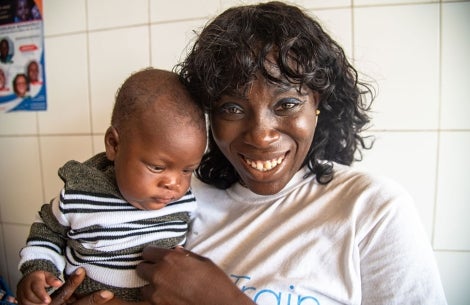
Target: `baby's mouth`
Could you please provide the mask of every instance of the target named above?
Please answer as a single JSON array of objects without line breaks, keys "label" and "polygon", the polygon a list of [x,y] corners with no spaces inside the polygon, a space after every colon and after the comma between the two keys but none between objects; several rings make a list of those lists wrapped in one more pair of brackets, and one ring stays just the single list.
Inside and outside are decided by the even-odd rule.
[{"label": "baby's mouth", "polygon": [[250,167],[262,172],[265,172],[273,169],[279,165],[284,161],[285,157],[286,156],[283,156],[269,160],[252,160],[245,157],[243,158],[244,160]]}]

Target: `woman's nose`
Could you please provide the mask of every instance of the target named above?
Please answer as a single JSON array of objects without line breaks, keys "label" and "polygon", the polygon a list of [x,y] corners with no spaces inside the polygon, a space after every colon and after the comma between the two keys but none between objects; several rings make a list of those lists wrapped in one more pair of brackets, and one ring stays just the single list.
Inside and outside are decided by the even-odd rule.
[{"label": "woman's nose", "polygon": [[277,125],[276,120],[269,115],[257,115],[252,117],[249,124],[247,124],[246,143],[261,148],[266,147],[277,141],[280,137],[280,133],[277,129]]}]

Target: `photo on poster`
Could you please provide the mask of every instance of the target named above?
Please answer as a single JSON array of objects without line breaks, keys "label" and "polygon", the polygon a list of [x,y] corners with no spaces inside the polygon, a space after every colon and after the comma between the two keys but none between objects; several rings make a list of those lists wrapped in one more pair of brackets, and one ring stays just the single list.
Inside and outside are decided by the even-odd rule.
[{"label": "photo on poster", "polygon": [[18,111],[43,111],[47,109],[44,51],[44,44],[42,0],[2,0],[0,3],[0,113],[4,113]]}]

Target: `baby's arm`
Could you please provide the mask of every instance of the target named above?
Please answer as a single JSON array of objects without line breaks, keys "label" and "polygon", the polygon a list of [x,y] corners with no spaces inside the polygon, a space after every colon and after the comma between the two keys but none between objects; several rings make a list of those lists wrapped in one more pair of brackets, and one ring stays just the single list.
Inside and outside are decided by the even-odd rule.
[{"label": "baby's arm", "polygon": [[34,271],[24,276],[19,283],[17,289],[17,297],[19,304],[24,305],[45,305],[50,303],[51,299],[46,289],[50,287],[57,288],[62,285],[62,281],[53,274],[49,272],[45,271]]},{"label": "baby's arm", "polygon": [[65,267],[65,258],[63,255],[66,242],[66,235],[68,228],[59,223],[53,212],[53,200],[51,203],[43,205],[35,220],[31,227],[26,246],[21,249],[20,256],[19,269],[24,276],[18,285],[17,293],[20,299],[20,304],[28,305],[31,304],[49,304],[51,301],[45,287],[60,287],[63,283],[58,279]]}]

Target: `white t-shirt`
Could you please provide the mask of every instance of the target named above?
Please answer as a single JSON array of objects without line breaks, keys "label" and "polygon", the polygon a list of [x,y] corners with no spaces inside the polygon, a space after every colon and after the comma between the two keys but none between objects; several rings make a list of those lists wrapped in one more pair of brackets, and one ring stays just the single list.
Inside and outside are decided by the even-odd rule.
[{"label": "white t-shirt", "polygon": [[328,185],[319,185],[313,176],[304,179],[306,169],[299,171],[282,191],[277,194],[268,196],[258,195],[237,183],[227,190],[220,190],[194,179],[192,187],[198,202],[197,214],[187,241],[187,248],[211,259],[231,277],[238,287],[260,305],[367,304],[446,304],[445,298],[431,247],[422,227],[411,198],[398,184],[384,178],[374,177],[335,163],[335,177]]}]

